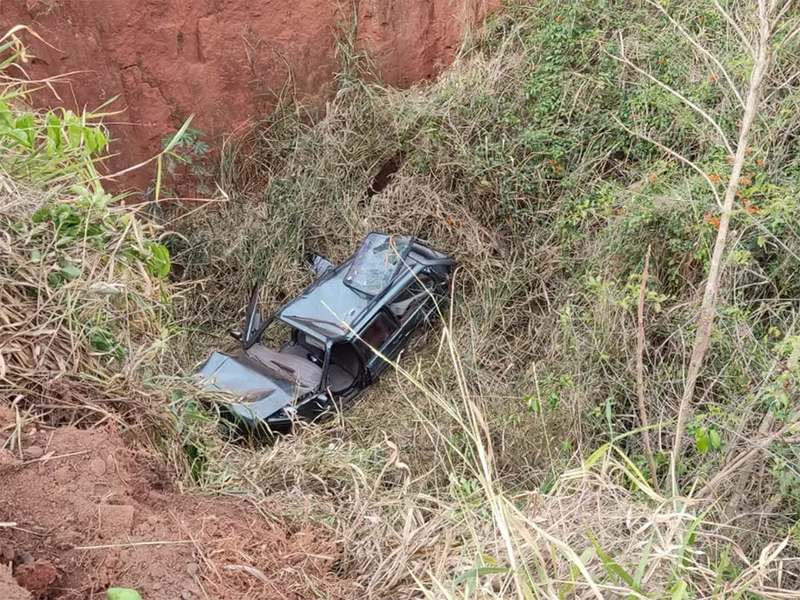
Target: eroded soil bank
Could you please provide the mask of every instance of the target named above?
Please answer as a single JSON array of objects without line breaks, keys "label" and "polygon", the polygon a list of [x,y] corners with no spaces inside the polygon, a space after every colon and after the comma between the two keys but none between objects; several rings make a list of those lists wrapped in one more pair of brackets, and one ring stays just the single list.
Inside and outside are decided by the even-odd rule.
[{"label": "eroded soil bank", "polygon": [[[29,37],[35,57],[26,69],[32,79],[69,75],[52,89],[61,97],[40,95],[53,105],[92,110],[115,96],[119,98],[110,108],[122,112],[106,120],[117,143],[113,146],[121,155],[108,162],[114,171],[139,163],[159,151],[163,138],[192,113],[196,115],[194,126],[211,134],[229,133],[270,112],[282,97],[317,105],[331,94],[334,75],[341,66],[334,39],[354,30],[358,50],[366,50],[374,57],[378,76],[387,84],[403,86],[434,76],[452,60],[463,32],[499,4],[499,0],[358,0],[354,3],[325,0],[124,0],[0,0],[0,30],[20,24],[30,25],[51,47]],[[152,172],[144,168],[123,178],[121,184],[145,189]]]}]

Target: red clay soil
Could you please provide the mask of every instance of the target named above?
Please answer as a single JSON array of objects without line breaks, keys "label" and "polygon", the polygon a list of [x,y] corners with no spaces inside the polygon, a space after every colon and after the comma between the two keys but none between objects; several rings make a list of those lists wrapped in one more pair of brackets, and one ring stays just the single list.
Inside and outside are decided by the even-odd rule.
[{"label": "red clay soil", "polygon": [[[141,162],[160,150],[162,139],[192,113],[197,116],[194,126],[212,134],[233,132],[250,121],[267,116],[281,96],[317,105],[331,94],[334,74],[339,68],[335,40],[343,25],[356,31],[357,46],[374,56],[379,78],[386,83],[403,86],[432,77],[453,60],[462,32],[500,4],[500,0],[361,0],[341,2],[319,0],[0,0],[0,33],[18,24],[29,25],[52,46],[27,38],[36,57],[25,69],[33,79],[69,74],[68,82],[54,85],[61,99],[43,93],[44,103],[76,109],[94,109],[113,97],[120,97],[110,108],[123,111],[110,119],[113,137],[121,141],[114,146],[122,154],[109,162],[114,171]],[[146,188],[153,170],[143,169],[127,176],[121,183]]]},{"label": "red clay soil", "polygon": [[[352,597],[354,590],[330,572],[337,555],[337,544],[319,530],[307,525],[294,527],[284,523],[271,524],[251,506],[241,502],[175,493],[135,450],[127,447],[111,427],[83,430],[68,427],[24,433],[23,458],[7,450],[0,450],[0,600],[101,600],[109,586],[137,589],[145,600],[298,600],[318,597],[339,598]],[[13,420],[7,410],[0,410],[0,447],[13,430]]]}]

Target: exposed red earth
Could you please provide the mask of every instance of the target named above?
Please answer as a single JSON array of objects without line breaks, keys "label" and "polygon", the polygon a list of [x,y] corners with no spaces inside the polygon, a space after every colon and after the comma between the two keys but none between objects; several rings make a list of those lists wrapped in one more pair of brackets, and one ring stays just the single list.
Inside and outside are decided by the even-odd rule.
[{"label": "exposed red earth", "polygon": [[[322,588],[329,598],[351,598],[356,591],[332,572],[340,547],[321,528],[308,524],[284,522],[278,517],[270,522],[251,505],[243,502],[179,493],[144,454],[124,443],[112,426],[90,429],[63,428],[49,429],[28,425],[22,429],[23,453],[0,449],[0,596],[4,600],[103,600],[108,587],[136,588],[147,600],[186,600],[212,598],[220,600],[303,600]],[[15,430],[14,412],[0,405],[0,447]],[[280,514],[277,506],[270,513]]]},{"label": "exposed red earth", "polygon": [[[139,163],[159,152],[164,136],[175,131],[189,114],[197,115],[193,126],[213,136],[246,128],[248,123],[270,113],[281,97],[292,97],[308,105],[321,107],[332,92],[333,78],[340,65],[335,40],[347,28],[355,32],[358,50],[366,50],[374,58],[378,77],[387,84],[404,86],[433,77],[452,61],[462,34],[498,5],[500,0],[359,0],[343,2],[319,0],[0,0],[0,28],[6,30],[21,23],[29,26],[51,46],[27,36],[34,57],[26,67],[27,75],[34,80],[69,74],[64,81],[37,95],[40,103],[90,111],[117,95],[119,99],[107,109],[122,111],[107,120],[116,143],[112,148],[117,155],[107,163],[112,172]],[[123,187],[147,188],[153,169],[140,169],[117,182]]]}]

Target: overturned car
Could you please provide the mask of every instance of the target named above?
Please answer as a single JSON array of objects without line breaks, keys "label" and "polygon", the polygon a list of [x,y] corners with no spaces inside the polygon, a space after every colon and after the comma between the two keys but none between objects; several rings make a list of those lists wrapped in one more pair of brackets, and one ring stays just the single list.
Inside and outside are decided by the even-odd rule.
[{"label": "overturned car", "polygon": [[[241,345],[235,353],[213,353],[197,372],[205,390],[233,392],[241,401],[221,405],[223,415],[241,434],[253,431],[287,432],[297,420],[315,421],[346,405],[371,386],[408,343],[412,333],[438,316],[447,305],[453,259],[409,236],[372,233],[365,238],[357,252],[337,267],[317,255],[310,262],[318,278],[305,291],[266,319],[262,319],[258,305],[258,287],[254,291],[248,307],[243,332],[231,332]],[[272,326],[288,329],[287,340],[278,351],[261,343]]]}]

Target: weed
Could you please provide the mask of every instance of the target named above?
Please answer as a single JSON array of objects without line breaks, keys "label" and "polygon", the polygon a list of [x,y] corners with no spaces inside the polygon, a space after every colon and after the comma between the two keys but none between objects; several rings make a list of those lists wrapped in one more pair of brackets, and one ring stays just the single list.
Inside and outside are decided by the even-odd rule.
[{"label": "weed", "polygon": [[[252,280],[265,280],[264,305],[274,307],[309,283],[299,261],[308,248],[341,260],[368,230],[409,231],[454,253],[462,266],[456,277],[449,360],[435,336],[422,341],[417,357],[400,361],[410,377],[387,378],[337,424],[278,446],[277,455],[290,462],[291,490],[312,489],[328,502],[312,477],[298,477],[298,459],[311,470],[321,445],[335,445],[330,461],[351,460],[361,474],[332,482],[326,462],[323,488],[357,497],[386,485],[354,457],[358,448],[385,447],[387,434],[412,475],[409,491],[446,502],[455,522],[466,529],[472,554],[435,573],[417,574],[433,597],[457,593],[566,597],[624,586],[631,597],[699,597],[747,581],[757,564],[718,559],[725,547],[704,536],[716,527],[699,518],[689,524],[668,508],[641,475],[645,462],[638,422],[634,365],[638,298],[645,253],[652,247],[651,273],[644,294],[644,391],[658,482],[675,493],[686,493],[716,476],[762,424],[764,402],[772,402],[776,417],[792,420],[798,410],[793,396],[769,391],[782,358],[764,335],[774,326],[781,340],[794,334],[798,235],[791,198],[799,183],[786,134],[768,122],[798,128],[785,110],[795,111],[798,98],[778,81],[791,75],[794,46],[783,56],[740,185],[741,208],[734,217],[735,237],[713,337],[711,358],[702,376],[690,433],[695,443],[681,457],[678,481],[668,480],[669,444],[694,318],[696,293],[708,271],[719,215],[712,185],[724,186],[730,171],[727,153],[719,150],[717,130],[646,73],[704,109],[727,135],[738,130],[737,94],[748,73],[740,49],[713,3],[671,5],[666,15],[655,3],[545,2],[512,4],[488,24],[484,36],[471,40],[452,68],[426,88],[400,92],[366,84],[349,74],[324,118],[310,126],[293,106],[276,112],[228,154],[219,178],[229,202],[180,221],[185,240],[173,240],[173,255],[189,279],[203,279],[202,292],[190,298],[192,314],[201,315],[197,330],[220,331],[237,320]],[[390,558],[411,551],[419,538],[401,532],[429,534],[426,499],[394,498],[410,515],[375,539],[352,540],[351,569],[384,578],[364,580],[369,592],[386,597],[403,579]],[[572,493],[595,503],[589,522],[611,509],[599,500],[607,495],[624,510],[663,515],[675,530],[696,532],[682,541],[680,567],[652,568],[655,555],[678,561],[651,520],[640,524],[651,545],[617,548],[627,538],[608,523],[588,531],[562,516],[589,509],[564,508]],[[565,524],[565,533],[545,549],[532,540],[551,540],[517,516],[506,499],[533,489],[546,489],[546,502],[560,505],[552,521]],[[758,492],[744,476],[727,492],[740,511],[744,502],[755,512],[774,501],[775,481]],[[757,537],[725,530],[752,558],[773,541],[772,535],[794,522],[776,517]],[[719,580],[707,589],[690,573],[701,546]],[[557,473],[600,448],[608,453],[566,482]],[[370,193],[375,176],[398,155],[404,157],[391,181],[379,193]],[[263,487],[281,487],[282,468],[259,461]],[[719,66],[691,44],[669,19],[694,35],[719,58]],[[701,166],[700,174],[637,133],[642,132]],[[725,6],[749,25],[744,2]],[[790,459],[774,463],[791,487]],[[383,472],[404,481],[404,470],[390,461]],[[481,469],[482,452],[491,455],[491,477]],[[356,535],[333,509],[329,518]],[[397,535],[392,551],[377,545]],[[523,531],[510,543],[501,533]],[[517,541],[523,548],[517,558],[509,554]],[[197,346],[217,343],[203,334]],[[619,60],[623,54],[646,74]],[[489,527],[476,516],[494,515]]]}]

